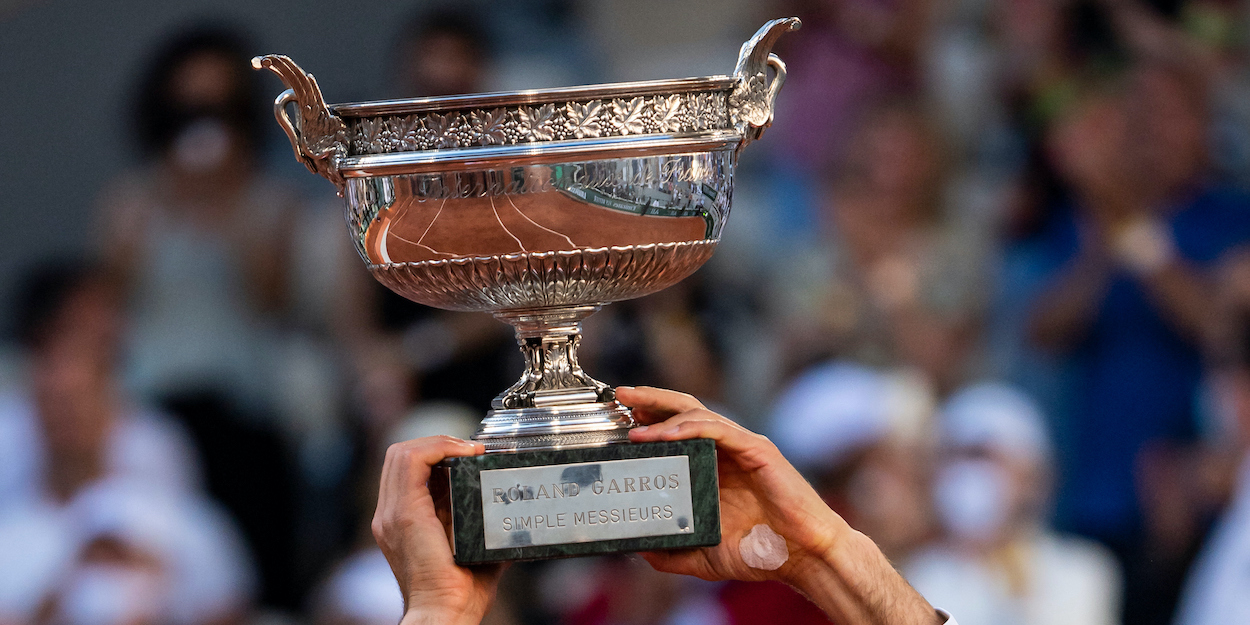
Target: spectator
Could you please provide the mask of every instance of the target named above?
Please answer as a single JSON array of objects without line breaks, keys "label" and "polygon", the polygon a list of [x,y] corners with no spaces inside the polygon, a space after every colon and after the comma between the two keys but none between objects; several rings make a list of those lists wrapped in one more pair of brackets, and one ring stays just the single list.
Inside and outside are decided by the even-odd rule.
[{"label": "spectator", "polygon": [[445,9],[434,11],[424,11],[409,22],[404,29],[398,46],[397,83],[399,97],[422,97],[466,94],[480,92],[490,54],[488,37],[483,28],[469,12]]},{"label": "spectator", "polygon": [[297,201],[287,189],[258,172],[257,146],[261,127],[247,45],[232,31],[208,29],[183,33],[167,43],[148,68],[135,107],[137,134],[141,138],[145,165],[113,182],[103,195],[103,245],[106,261],[126,282],[134,316],[127,347],[131,361],[129,381],[145,398],[163,400],[194,395],[214,395],[248,416],[273,410],[273,364],[265,359],[275,351],[272,334],[266,328],[282,315],[286,303],[287,231]]},{"label": "spectator", "polygon": [[705,276],[697,274],[674,286],[644,298],[615,303],[587,319],[579,357],[585,370],[608,384],[648,385],[674,389],[704,398],[706,402],[720,408],[724,400],[721,344],[716,331],[720,329],[716,300],[708,294],[711,288]]},{"label": "spectator", "polygon": [[1243,254],[1227,263],[1221,293],[1232,305],[1226,308],[1226,323],[1231,326],[1219,366],[1214,373],[1221,423],[1217,431],[1222,436],[1219,442],[1232,447],[1236,465],[1231,498],[1223,514],[1214,527],[1188,575],[1175,620],[1176,625],[1215,625],[1241,623],[1250,618],[1250,582],[1245,573],[1250,567],[1250,325],[1250,257]]},{"label": "spectator", "polygon": [[944,532],[940,541],[916,554],[904,567],[904,575],[928,600],[950,608],[963,623],[991,625],[1038,625],[1050,623],[1080,625],[1111,625],[1118,622],[1120,583],[1118,567],[1111,555],[1093,542],[1057,534],[1045,526],[1053,469],[1053,453],[1042,415],[1030,398],[1009,386],[993,383],[970,386],[957,392],[943,407],[940,420],[941,451],[932,484],[933,504]]},{"label": "spectator", "polygon": [[27,277],[17,297],[17,330],[30,362],[30,389],[0,396],[0,509],[49,496],[65,502],[84,484],[104,476],[124,476],[167,491],[190,492],[201,487],[200,468],[189,437],[176,422],[139,406],[126,396],[117,378],[118,342],[123,329],[120,295],[113,280],[98,267],[78,261],[40,266]]},{"label": "spectator", "polygon": [[840,163],[843,158],[855,154],[852,145],[861,119],[874,103],[912,87],[916,79],[917,59],[927,26],[925,3],[909,0],[896,2],[801,0],[779,13],[800,16],[804,27],[779,45],[779,56],[801,61],[788,70],[786,96],[780,100],[770,145],[785,152],[773,156],[787,169],[794,168],[809,175],[818,175]]},{"label": "spectator", "polygon": [[335,566],[329,579],[314,599],[317,622],[323,625],[393,625],[403,619],[404,603],[393,573],[381,551],[374,545],[356,551]]},{"label": "spectator", "polygon": [[120,328],[120,299],[114,285],[99,269],[88,264],[76,263],[46,267],[32,274],[21,298],[20,333],[30,353],[31,395],[6,397],[0,419],[0,472],[7,479],[0,491],[0,621],[100,624],[151,623],[203,625],[233,622],[249,609],[252,582],[247,556],[229,519],[200,493],[195,453],[178,427],[159,415],[133,408],[122,392],[114,369]]},{"label": "spectator", "polygon": [[957,386],[964,374],[983,300],[983,251],[975,239],[945,218],[945,151],[924,115],[912,105],[895,103],[872,113],[861,128],[845,167],[839,173],[823,209],[823,241],[786,257],[775,282],[772,314],[781,326],[778,342],[786,374],[822,359],[838,356],[876,365],[916,367],[942,388]]},{"label": "spectator", "polygon": [[120,481],[98,483],[78,495],[64,513],[69,516],[71,533],[67,540],[77,547],[77,556],[69,562],[65,576],[42,601],[38,621],[82,625],[235,625],[245,621],[254,582],[240,537],[219,508],[200,498],[184,495],[171,497]]},{"label": "spectator", "polygon": [[[1201,354],[1214,337],[1215,315],[1212,266],[1226,254],[1250,241],[1250,200],[1244,194],[1210,182],[1205,141],[1207,116],[1202,83],[1174,66],[1146,62],[1135,67],[1123,87],[1091,95],[1052,129],[1048,140],[1059,174],[1072,192],[1074,208],[1061,214],[1050,230],[1048,246],[1061,268],[1036,300],[1031,313],[1031,335],[1038,344],[1067,357],[1078,372],[1071,399],[1072,447],[1059,502],[1062,525],[1111,546],[1126,568],[1126,621],[1138,623],[1156,622],[1171,613],[1176,585],[1156,582],[1186,568],[1185,545],[1197,537],[1179,540],[1151,521],[1153,508],[1165,514],[1168,503],[1146,507],[1140,502],[1164,501],[1147,495],[1158,488],[1147,477],[1166,477],[1170,471],[1134,472],[1153,463],[1147,450],[1192,441],[1197,430],[1192,408],[1202,370]],[[1158,545],[1181,545],[1180,549],[1160,550]]]},{"label": "spectator", "polygon": [[262,171],[259,154],[263,114],[250,61],[252,47],[231,29],[209,26],[180,32],[157,51],[143,77],[133,110],[144,163],[113,182],[103,194],[103,251],[106,262],[125,282],[132,320],[126,336],[127,384],[142,399],[161,405],[187,424],[204,459],[209,490],[238,518],[257,557],[263,580],[262,599],[270,605],[297,606],[301,581],[295,555],[297,491],[289,436],[294,424],[279,419],[292,413],[281,409],[303,383],[304,406],[334,379],[301,354],[317,349],[292,349],[280,327],[289,320],[290,237],[298,206],[296,194]]}]

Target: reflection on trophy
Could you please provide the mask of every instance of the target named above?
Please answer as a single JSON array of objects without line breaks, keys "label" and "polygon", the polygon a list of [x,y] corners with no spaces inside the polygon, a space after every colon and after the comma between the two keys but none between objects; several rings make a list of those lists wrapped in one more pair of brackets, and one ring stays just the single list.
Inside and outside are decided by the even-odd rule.
[{"label": "reflection on trophy", "polygon": [[283,55],[254,58],[253,67],[273,70],[289,88],[275,101],[275,114],[301,162],[336,185],[346,201],[348,226],[357,250],[379,282],[414,302],[449,310],[489,312],[515,328],[526,365],[520,380],[496,397],[474,438],[486,446],[485,456],[449,459],[442,471],[455,560],[468,563],[716,545],[721,541],[715,451],[711,440],[632,444],[626,441],[634,420],[609,387],[584,373],[576,360],[582,320],[608,303],[652,294],[685,278],[711,258],[728,215],[738,152],[771,125],[774,101],[785,77],[785,65],[770,51],[780,34],[800,27],[797,17],[770,21],[742,46],[734,75],[326,106],[315,80]]}]

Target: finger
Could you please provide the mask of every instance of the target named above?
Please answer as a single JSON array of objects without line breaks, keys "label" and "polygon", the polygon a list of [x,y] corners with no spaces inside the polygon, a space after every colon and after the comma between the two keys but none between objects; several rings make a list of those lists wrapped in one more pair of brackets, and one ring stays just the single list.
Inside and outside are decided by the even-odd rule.
[{"label": "finger", "polygon": [[474,576],[492,585],[497,584],[499,580],[513,563],[506,561],[497,563],[473,565],[467,565],[466,568],[473,572]]},{"label": "finger", "polygon": [[654,569],[661,572],[696,576],[705,579],[709,579],[697,565],[700,549],[680,549],[667,551],[639,552],[638,555]]},{"label": "finger", "polygon": [[[389,559],[402,551],[406,529],[415,526],[431,527],[433,523],[439,523],[428,485],[433,466],[449,457],[470,456],[485,452],[481,443],[460,440],[446,435],[412,440],[392,445],[388,450],[383,469],[377,505],[371,527],[375,540]],[[440,545],[448,550],[441,557],[451,559],[450,551],[442,541]]]},{"label": "finger", "polygon": [[484,452],[484,445],[475,441],[467,441],[448,436],[437,436],[416,439],[395,444],[388,448],[382,472],[376,517],[388,517],[404,499],[409,498],[414,489],[424,489],[430,476],[432,467],[447,458],[477,455]]},{"label": "finger", "polygon": [[681,571],[675,570],[673,553],[660,551],[653,552],[639,552],[638,555],[657,571],[672,573],[680,573]]},{"label": "finger", "polygon": [[664,438],[673,432],[680,430],[682,424],[692,421],[711,421],[720,422],[733,429],[749,434],[753,433],[727,418],[710,410],[700,407],[682,412],[663,421],[650,425],[635,428],[630,432],[637,432],[637,435],[647,440],[677,440]]},{"label": "finger", "polygon": [[484,452],[484,445],[478,441],[465,440],[445,435],[414,439],[395,444],[388,451],[388,458],[393,457],[399,468],[409,470],[411,477],[418,478],[423,482],[428,478],[431,468],[447,458],[471,456]]},{"label": "finger", "polygon": [[699,438],[707,438],[715,441],[718,449],[730,453],[734,461],[746,470],[756,469],[780,457],[780,452],[766,437],[752,432],[715,413],[702,409],[686,412],[656,425],[630,430],[629,437],[632,442],[672,441]]},{"label": "finger", "polygon": [[623,386],[615,388],[618,401],[632,409],[636,420],[645,424],[649,424],[659,422],[686,411],[704,408],[703,404],[691,395],[674,391],[649,387],[634,387]]}]

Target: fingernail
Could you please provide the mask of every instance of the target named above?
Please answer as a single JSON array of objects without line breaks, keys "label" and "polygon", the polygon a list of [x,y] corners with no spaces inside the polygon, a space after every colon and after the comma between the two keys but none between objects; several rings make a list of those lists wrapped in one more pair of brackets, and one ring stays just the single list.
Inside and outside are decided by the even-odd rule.
[{"label": "fingernail", "polygon": [[630,391],[634,390],[634,387],[630,386],[626,386],[622,385],[617,387],[616,386],[617,390],[625,389],[626,390],[630,390]]},{"label": "fingernail", "polygon": [[642,425],[644,426],[639,426],[634,428],[634,430],[640,432],[644,432],[648,430],[650,426]]}]

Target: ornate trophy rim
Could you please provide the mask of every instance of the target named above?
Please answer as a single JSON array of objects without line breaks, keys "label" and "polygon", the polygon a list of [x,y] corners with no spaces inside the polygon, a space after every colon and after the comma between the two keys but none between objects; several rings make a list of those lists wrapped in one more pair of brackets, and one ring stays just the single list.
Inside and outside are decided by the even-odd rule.
[{"label": "ornate trophy rim", "polygon": [[[255,56],[252,67],[272,70],[288,87],[274,102],[275,117],[288,136],[297,158],[313,172],[333,182],[342,194],[347,178],[466,169],[517,159],[535,162],[572,157],[610,159],[641,153],[669,154],[735,147],[738,151],[762,135],[772,122],[775,99],[785,80],[785,64],[770,50],[782,33],[800,28],[798,17],[767,21],[742,47],[733,75],[565,87],[548,89],[327,105],[315,78],[284,55]],[[298,111],[295,117],[287,112],[292,104]],[[775,76],[768,81],[769,67]]]},{"label": "ornate trophy rim", "polygon": [[388,115],[404,115],[414,113],[443,112],[477,108],[491,108],[629,97],[711,91],[728,91],[740,81],[738,77],[726,75],[700,77],[606,83],[537,89],[490,92],[446,96],[366,101],[327,105],[331,112],[345,118],[355,118]]}]

